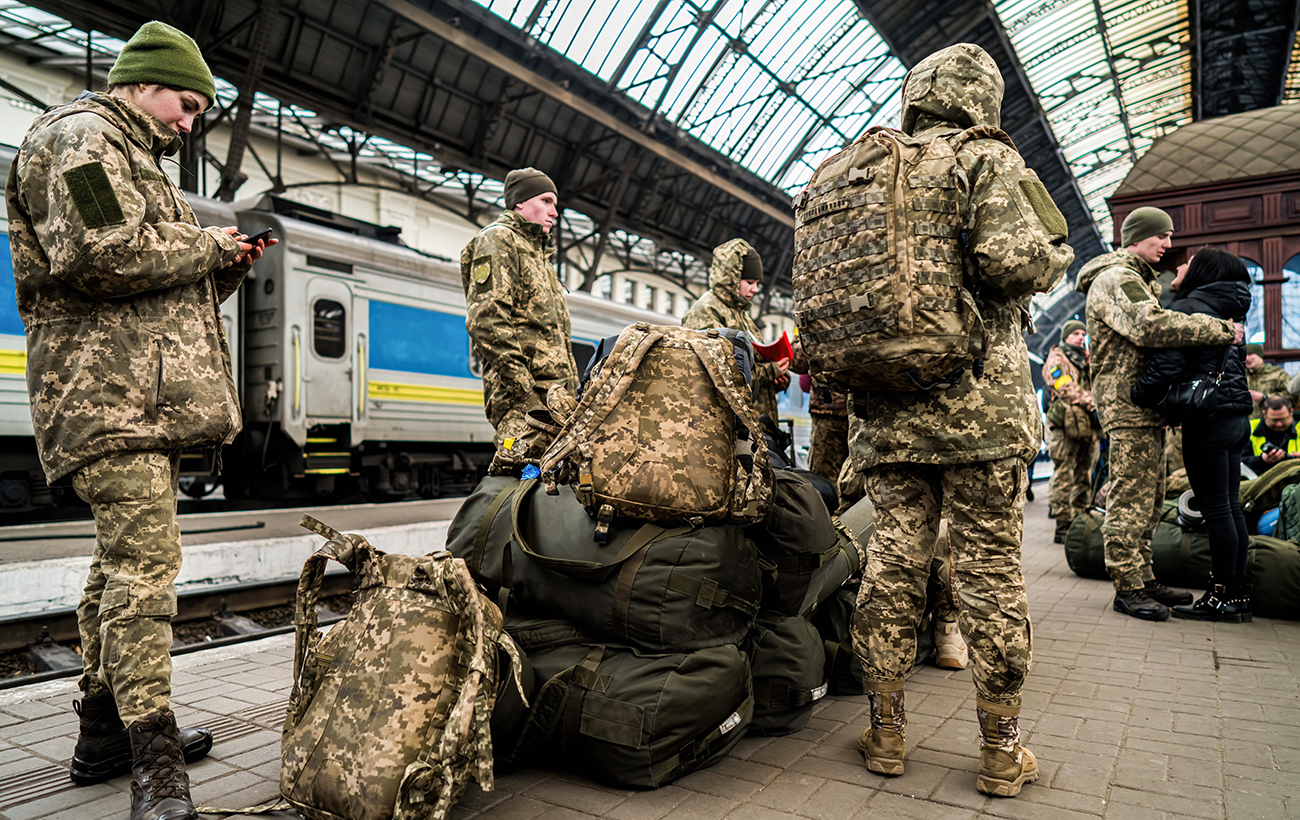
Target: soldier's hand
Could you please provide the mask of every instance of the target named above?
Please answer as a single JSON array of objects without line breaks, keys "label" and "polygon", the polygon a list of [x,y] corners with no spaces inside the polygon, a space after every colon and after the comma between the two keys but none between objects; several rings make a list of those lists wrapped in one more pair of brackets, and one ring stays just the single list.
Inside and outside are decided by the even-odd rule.
[{"label": "soldier's hand", "polygon": [[238,264],[246,263],[251,264],[259,259],[266,249],[273,245],[278,244],[279,239],[260,240],[255,243],[242,242],[243,236],[236,226],[229,226],[222,229],[227,234],[236,237],[241,251],[240,255],[227,264],[228,267]]},{"label": "soldier's hand", "polygon": [[776,366],[779,375],[784,376],[788,369],[791,361],[789,357],[784,357],[772,363]]},{"label": "soldier's hand", "polygon": [[1234,322],[1235,334],[1233,344],[1239,343],[1244,339],[1245,329],[1244,325],[1238,322]]},{"label": "soldier's hand", "polygon": [[1250,390],[1249,392],[1251,396],[1253,402],[1259,402],[1263,400],[1265,396],[1262,392],[1255,390]]}]

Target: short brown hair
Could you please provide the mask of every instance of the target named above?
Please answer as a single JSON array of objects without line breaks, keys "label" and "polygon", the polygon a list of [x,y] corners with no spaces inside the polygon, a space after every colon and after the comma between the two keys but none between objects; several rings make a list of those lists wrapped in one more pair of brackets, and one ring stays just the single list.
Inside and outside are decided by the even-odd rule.
[{"label": "short brown hair", "polygon": [[1263,407],[1267,410],[1292,410],[1292,402],[1288,397],[1280,395],[1267,396],[1263,401]]}]

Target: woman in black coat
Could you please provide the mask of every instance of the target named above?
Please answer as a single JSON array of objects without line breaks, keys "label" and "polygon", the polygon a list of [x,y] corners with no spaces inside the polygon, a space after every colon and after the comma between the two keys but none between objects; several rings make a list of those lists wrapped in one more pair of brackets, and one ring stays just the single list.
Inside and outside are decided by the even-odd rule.
[{"label": "woman in black coat", "polygon": [[[1210,413],[1168,418],[1171,424],[1182,424],[1184,461],[1187,475],[1208,530],[1213,572],[1204,597],[1190,605],[1171,608],[1173,616],[1186,619],[1239,622],[1250,619],[1246,561],[1249,536],[1239,502],[1240,456],[1249,435],[1249,417],[1253,406],[1248,386],[1243,343],[1231,345],[1163,349],[1155,352],[1142,378],[1132,387],[1132,399],[1139,407],[1157,407],[1171,386],[1200,376],[1213,380],[1221,371],[1216,404]],[[1243,321],[1251,301],[1249,276],[1241,258],[1220,250],[1206,247],[1196,254],[1173,284],[1176,292],[1170,310]]]}]

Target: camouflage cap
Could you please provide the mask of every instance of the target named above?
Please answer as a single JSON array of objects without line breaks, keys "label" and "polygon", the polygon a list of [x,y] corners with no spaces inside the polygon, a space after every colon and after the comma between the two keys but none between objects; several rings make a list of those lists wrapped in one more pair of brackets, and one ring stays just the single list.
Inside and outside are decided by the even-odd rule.
[{"label": "camouflage cap", "polygon": [[1003,78],[994,59],[977,44],[959,43],[931,54],[912,68],[904,79],[901,129],[909,134],[914,132],[917,121],[923,114],[964,127],[983,125],[999,126],[1004,87]]}]

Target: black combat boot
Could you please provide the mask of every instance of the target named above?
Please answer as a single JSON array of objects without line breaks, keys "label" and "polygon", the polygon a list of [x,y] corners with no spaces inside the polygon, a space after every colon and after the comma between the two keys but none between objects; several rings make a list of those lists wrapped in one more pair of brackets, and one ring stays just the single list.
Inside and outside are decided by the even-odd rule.
[{"label": "black combat boot", "polygon": [[197,820],[198,816],[190,797],[189,782],[183,759],[180,735],[173,712],[167,710],[135,721],[129,728],[130,741],[133,758],[132,806],[130,820]]},{"label": "black combat boot", "polygon": [[1145,588],[1140,588],[1135,590],[1117,590],[1113,605],[1115,611],[1141,619],[1156,621],[1163,621],[1169,619],[1169,610],[1166,606],[1155,600],[1150,596]]},{"label": "black combat boot", "polygon": [[1238,614],[1226,612],[1228,598],[1225,585],[1215,583],[1211,575],[1209,586],[1203,596],[1194,603],[1184,606],[1175,606],[1171,608],[1171,614],[1176,618],[1190,620],[1239,622],[1240,618]]},{"label": "black combat boot", "polygon": [[1063,544],[1068,533],[1071,523],[1070,519],[1062,517],[1063,518],[1057,518],[1055,522],[1054,543]]},{"label": "black combat boot", "polygon": [[1230,620],[1234,622],[1252,622],[1251,603],[1251,587],[1247,576],[1234,576],[1226,589],[1227,599],[1224,610],[1225,614],[1224,620]]},{"label": "black combat boot", "polygon": [[[93,785],[127,773],[131,770],[132,754],[129,734],[121,720],[112,693],[104,692],[74,701],[74,708],[80,719],[80,732],[70,767],[71,780],[78,785]],[[186,763],[192,763],[207,755],[213,744],[213,734],[205,728],[180,729]]]},{"label": "black combat boot", "polygon": [[1178,592],[1154,580],[1145,583],[1145,591],[1151,598],[1167,607],[1192,604],[1193,598],[1190,592]]}]

